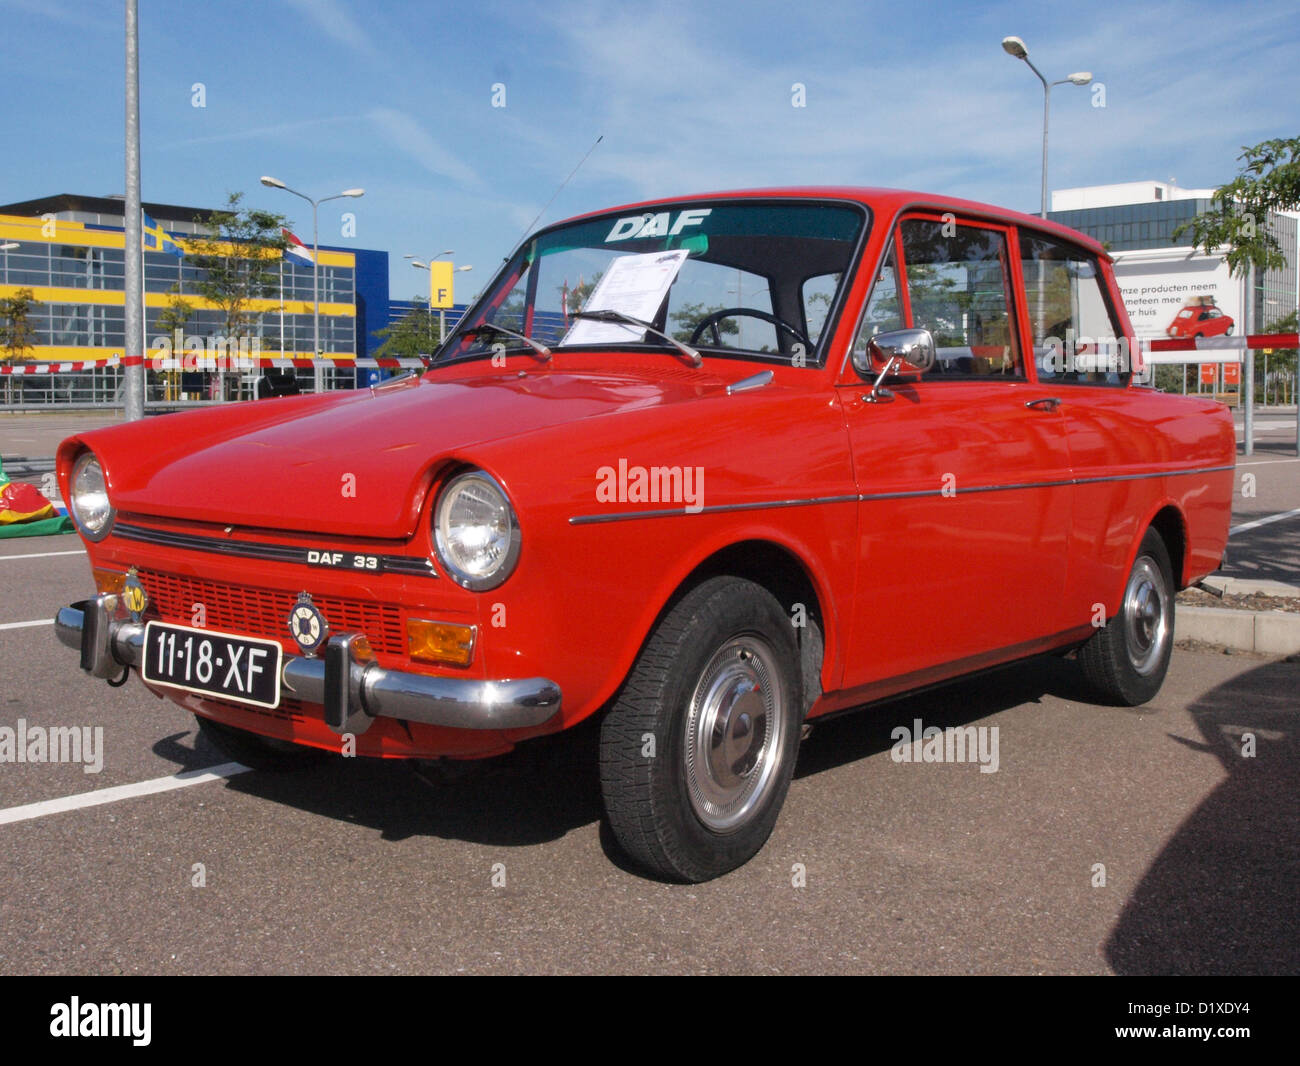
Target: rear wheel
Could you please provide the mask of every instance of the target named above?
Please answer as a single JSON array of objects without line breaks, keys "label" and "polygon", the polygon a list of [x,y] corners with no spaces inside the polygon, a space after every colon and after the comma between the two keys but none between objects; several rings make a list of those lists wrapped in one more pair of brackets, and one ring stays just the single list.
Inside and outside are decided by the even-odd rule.
[{"label": "rear wheel", "polygon": [[302,769],[315,765],[329,756],[321,750],[261,736],[196,715],[200,736],[229,758],[257,770],[282,771]]},{"label": "rear wheel", "polygon": [[1155,530],[1147,530],[1126,582],[1118,614],[1108,620],[1080,651],[1079,659],[1088,680],[1108,702],[1129,706],[1137,706],[1154,698],[1163,683],[1171,656],[1174,630],[1174,582],[1169,555],[1162,538]]},{"label": "rear wheel", "polygon": [[605,807],[616,838],[630,857],[647,870],[667,879],[691,882],[707,881],[742,865],[762,848],[776,822],[794,770],[802,716],[799,658],[791,622],[773,596],[754,582],[723,576],[704,582],[681,600],[656,627],[602,725],[600,771]]}]

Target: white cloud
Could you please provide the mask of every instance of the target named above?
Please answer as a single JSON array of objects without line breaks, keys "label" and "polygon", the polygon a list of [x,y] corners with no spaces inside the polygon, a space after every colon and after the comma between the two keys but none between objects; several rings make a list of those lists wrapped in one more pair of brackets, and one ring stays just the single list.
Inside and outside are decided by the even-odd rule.
[{"label": "white cloud", "polygon": [[314,22],[319,29],[333,39],[372,59],[382,59],[382,53],[340,0],[286,0],[289,4]]},{"label": "white cloud", "polygon": [[369,111],[366,117],[393,146],[404,152],[431,173],[450,179],[463,185],[477,185],[482,183],[474,170],[442,145],[412,116],[392,108],[380,107]]}]

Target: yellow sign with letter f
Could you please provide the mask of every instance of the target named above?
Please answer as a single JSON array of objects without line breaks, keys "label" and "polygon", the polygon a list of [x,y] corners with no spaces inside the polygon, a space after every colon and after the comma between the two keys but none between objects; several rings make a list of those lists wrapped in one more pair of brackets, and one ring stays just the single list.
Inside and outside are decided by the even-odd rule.
[{"label": "yellow sign with letter f", "polygon": [[430,307],[437,309],[448,309],[453,307],[453,263],[446,261],[439,261],[429,263],[430,279]]}]

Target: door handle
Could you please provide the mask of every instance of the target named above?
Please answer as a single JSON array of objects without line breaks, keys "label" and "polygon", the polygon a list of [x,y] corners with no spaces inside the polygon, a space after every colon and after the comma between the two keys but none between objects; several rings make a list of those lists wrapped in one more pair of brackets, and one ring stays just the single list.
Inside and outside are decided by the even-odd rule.
[{"label": "door handle", "polygon": [[1058,397],[1044,397],[1029,401],[1025,403],[1026,408],[1037,409],[1055,410],[1060,405],[1061,401]]}]

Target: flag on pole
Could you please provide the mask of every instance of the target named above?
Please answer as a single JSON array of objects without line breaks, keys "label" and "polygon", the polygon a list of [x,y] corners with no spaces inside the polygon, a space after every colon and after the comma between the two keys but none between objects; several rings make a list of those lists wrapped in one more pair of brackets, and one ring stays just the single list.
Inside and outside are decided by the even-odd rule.
[{"label": "flag on pole", "polygon": [[282,228],[282,234],[288,243],[284,253],[284,257],[294,263],[310,267],[314,265],[314,260],[311,252],[297,236],[287,229]]},{"label": "flag on pole", "polygon": [[144,250],[169,253],[179,258],[183,258],[185,253],[182,245],[157,222],[142,210],[143,220],[142,245]]}]

